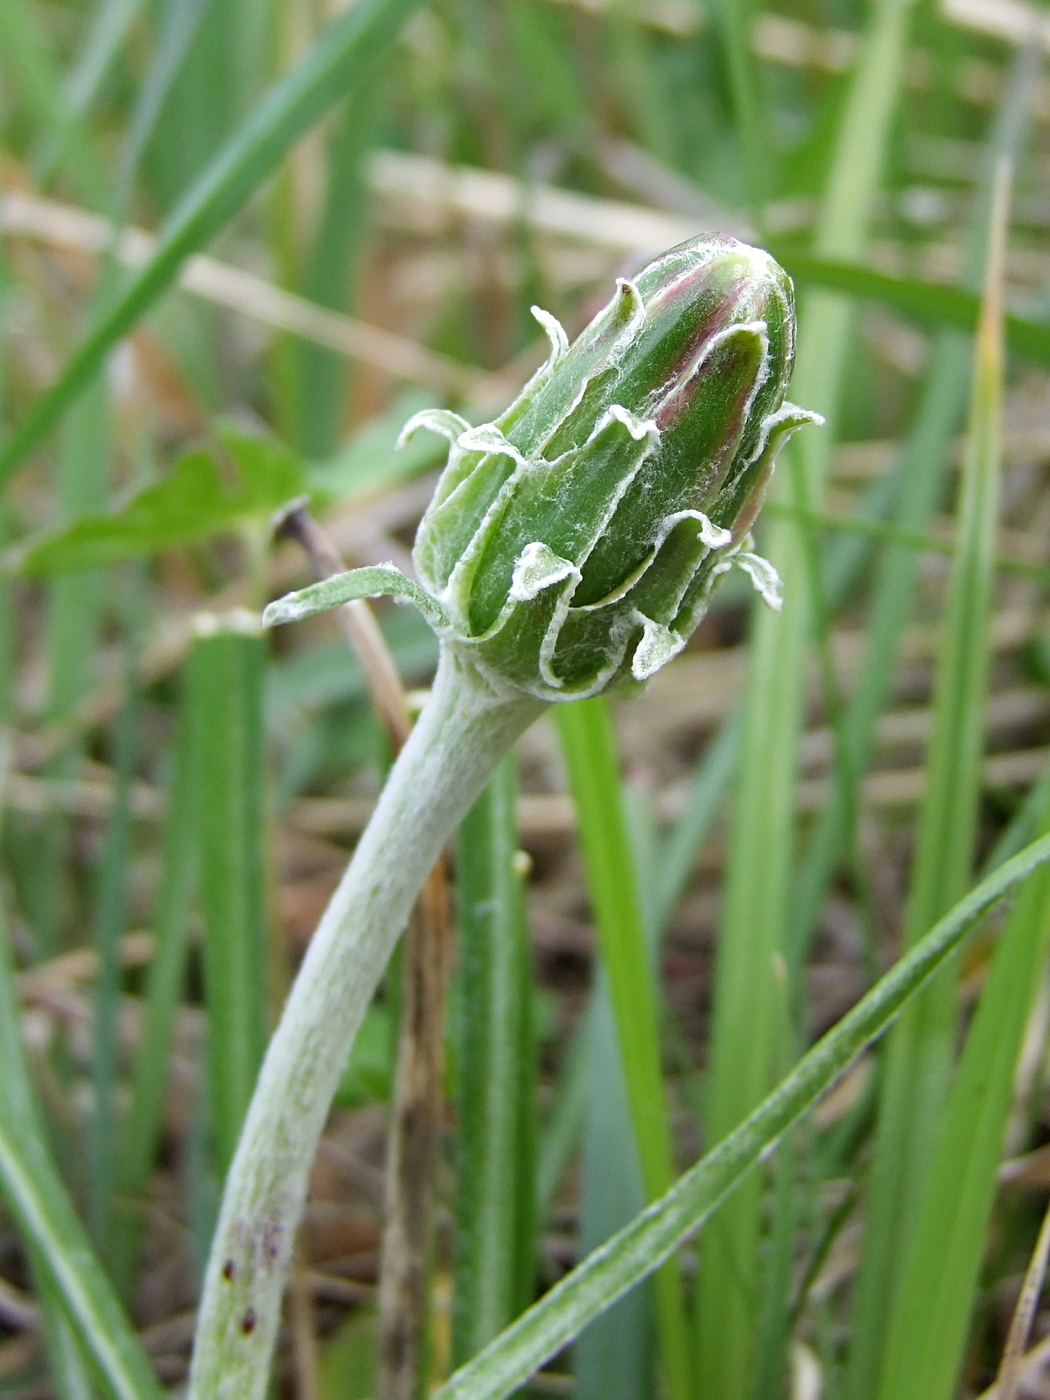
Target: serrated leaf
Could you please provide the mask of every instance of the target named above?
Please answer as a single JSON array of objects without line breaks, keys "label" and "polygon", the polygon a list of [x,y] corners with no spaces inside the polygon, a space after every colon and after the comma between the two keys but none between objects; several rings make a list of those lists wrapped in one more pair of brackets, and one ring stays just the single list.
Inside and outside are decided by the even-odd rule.
[{"label": "serrated leaf", "polygon": [[226,426],[219,432],[227,464],[235,467],[236,482],[232,484],[211,449],[194,450],[181,458],[168,476],[133,493],[111,513],[84,516],[15,552],[9,564],[24,575],[43,576],[100,567],[236,531],[246,521],[265,519],[279,507],[303,492],[306,478],[301,460],[279,441]]}]

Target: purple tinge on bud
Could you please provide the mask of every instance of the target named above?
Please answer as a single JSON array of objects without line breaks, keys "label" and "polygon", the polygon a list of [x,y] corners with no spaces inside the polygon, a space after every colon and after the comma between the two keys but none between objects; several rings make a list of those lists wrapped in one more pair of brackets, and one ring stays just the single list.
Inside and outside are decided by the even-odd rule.
[{"label": "purple tinge on bud", "polygon": [[554,318],[537,312],[552,341],[551,357],[511,407],[494,423],[473,429],[452,414],[424,414],[408,426],[430,426],[451,438],[450,460],[417,537],[415,556],[421,579],[449,611],[457,641],[471,648],[479,664],[535,694],[554,699],[592,693],[624,675],[644,678],[683,645],[701,617],[715,579],[735,563],[745,567],[769,601],[776,601],[775,573],[742,548],[781,444],[796,427],[816,417],[783,402],[795,351],[791,280],[769,255],[725,236],[694,239],[653,260],[632,280],[621,279],[612,300],[570,346]]}]

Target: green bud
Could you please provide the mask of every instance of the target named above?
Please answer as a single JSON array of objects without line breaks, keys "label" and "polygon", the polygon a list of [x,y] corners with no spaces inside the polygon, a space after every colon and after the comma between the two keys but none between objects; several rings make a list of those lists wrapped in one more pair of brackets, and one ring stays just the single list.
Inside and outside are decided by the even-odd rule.
[{"label": "green bud", "polygon": [[[476,428],[448,410],[427,410],[408,421],[402,441],[423,426],[449,437],[449,460],[417,535],[413,556],[432,624],[445,641],[469,653],[483,672],[548,701],[594,694],[621,680],[643,681],[681,649],[705,612],[715,580],[734,566],[743,567],[771,606],[780,607],[779,582],[771,565],[748,550],[749,533],[782,443],[798,426],[820,418],[783,401],[793,364],[794,314],[791,280],[768,254],[727,237],[715,236],[686,242],[648,264],[634,280],[619,279],[613,299],[570,346],[561,325],[546,312],[533,308],[551,341],[551,356],[503,416]],[[287,620],[367,591],[393,591],[421,602],[419,586],[391,585],[386,565],[383,584],[348,574],[271,606],[267,621]]]}]

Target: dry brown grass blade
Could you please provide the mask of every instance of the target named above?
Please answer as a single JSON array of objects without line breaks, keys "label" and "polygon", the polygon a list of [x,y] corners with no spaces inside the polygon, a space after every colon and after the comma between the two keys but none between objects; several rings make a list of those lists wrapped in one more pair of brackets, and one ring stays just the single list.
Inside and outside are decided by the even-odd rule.
[{"label": "dry brown grass blade", "polygon": [[1021,1383],[1025,1349],[1033,1318],[1045,1278],[1050,1250],[1050,1207],[1048,1207],[1029,1264],[1013,1316],[993,1393],[997,1400],[1017,1400]]},{"label": "dry brown grass blade", "polygon": [[[379,369],[399,379],[425,385],[440,393],[471,397],[484,391],[487,374],[430,350],[406,338],[323,307],[250,273],[203,254],[189,259],[178,282],[182,289],[211,302],[241,313],[276,330],[288,332]],[[120,261],[133,268],[146,263],[156,241],[142,229],[128,228],[116,233],[108,221],[85,210],[8,189],[0,202],[0,231],[10,236],[36,239],[54,246],[97,255],[113,248]]]}]

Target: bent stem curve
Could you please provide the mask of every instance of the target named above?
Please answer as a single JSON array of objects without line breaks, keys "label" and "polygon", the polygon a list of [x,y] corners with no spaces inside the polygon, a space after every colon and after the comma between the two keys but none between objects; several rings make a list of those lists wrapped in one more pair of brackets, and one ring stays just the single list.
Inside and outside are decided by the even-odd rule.
[{"label": "bent stem curve", "polygon": [[510,688],[500,694],[448,646],[443,649],[431,696],[389,776],[374,813],[314,935],[268,1050],[229,1173],[205,1277],[190,1382],[190,1400],[262,1400],[279,1320],[282,1294],[316,1148],[354,1037],[418,892],[443,847],[505,753],[547,705]]}]

